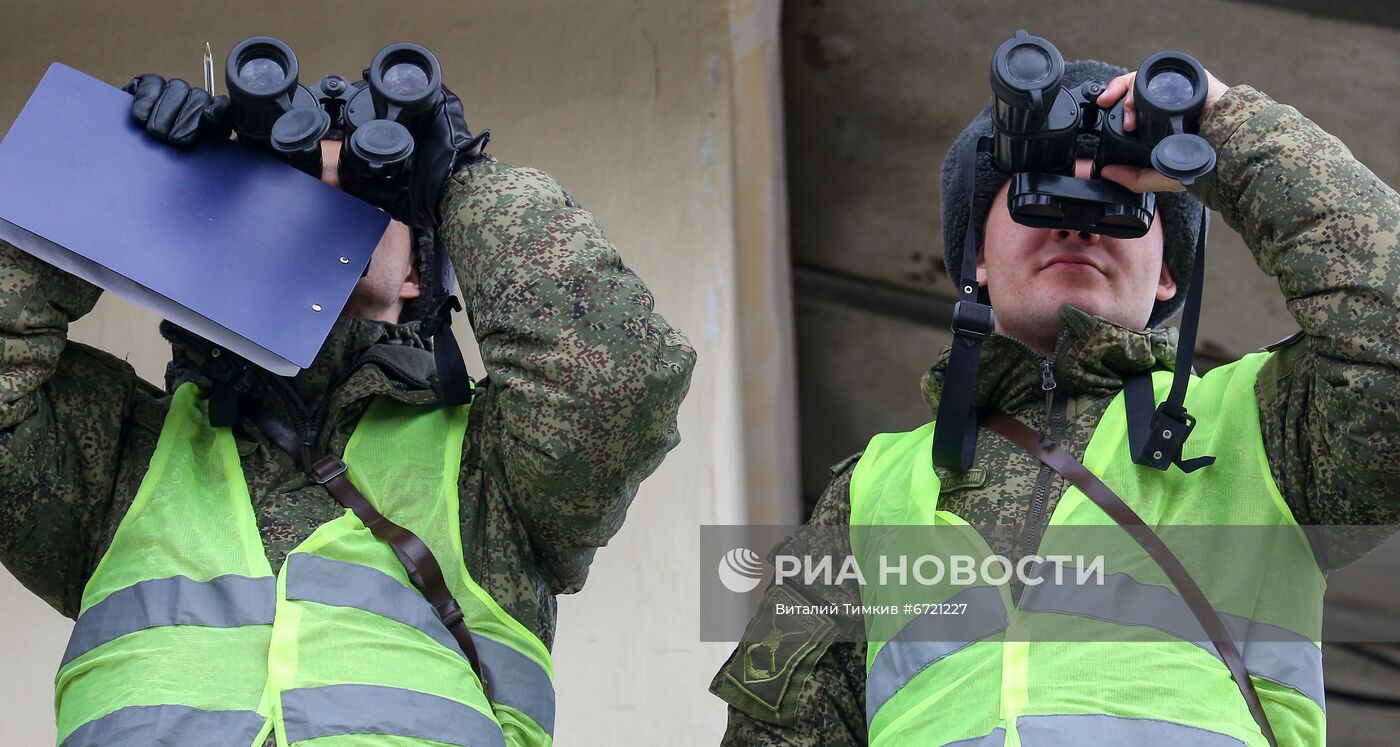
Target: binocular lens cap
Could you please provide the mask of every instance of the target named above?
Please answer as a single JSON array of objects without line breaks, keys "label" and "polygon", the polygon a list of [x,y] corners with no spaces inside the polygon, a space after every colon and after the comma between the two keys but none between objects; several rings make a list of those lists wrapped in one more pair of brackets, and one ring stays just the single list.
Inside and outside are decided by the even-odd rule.
[{"label": "binocular lens cap", "polygon": [[1052,62],[1048,54],[1041,47],[1031,44],[1019,44],[1007,53],[1005,69],[1010,80],[1027,88],[1034,88],[1048,77],[1052,69]]},{"label": "binocular lens cap", "polygon": [[1162,139],[1154,148],[1151,155],[1151,161],[1154,168],[1165,176],[1189,184],[1197,178],[1211,171],[1215,165],[1217,156],[1210,144],[1197,135],[1178,133]]},{"label": "binocular lens cap", "polygon": [[298,151],[319,142],[329,129],[331,122],[329,115],[319,108],[299,107],[286,112],[276,120],[272,128],[270,140],[274,149],[280,151]]},{"label": "binocular lens cap", "polygon": [[1014,36],[1003,43],[994,54],[991,70],[991,82],[994,92],[1004,101],[1019,106],[1031,105],[1033,91],[1046,97],[1050,91],[1059,86],[1063,75],[1063,59],[1057,49],[1043,38],[1031,35],[1019,29]]},{"label": "binocular lens cap", "polygon": [[413,140],[407,129],[401,124],[389,120],[375,119],[356,129],[350,140],[350,145],[360,157],[371,163],[385,163],[397,161],[405,158],[413,152]]}]

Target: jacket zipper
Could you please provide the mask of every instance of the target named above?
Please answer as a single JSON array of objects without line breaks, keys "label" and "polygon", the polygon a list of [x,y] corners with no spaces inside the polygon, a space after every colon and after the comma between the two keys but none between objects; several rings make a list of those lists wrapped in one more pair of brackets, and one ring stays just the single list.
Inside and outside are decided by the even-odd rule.
[{"label": "jacket zipper", "polygon": [[[1053,358],[1041,358],[1042,389],[1045,393],[1045,424],[1041,434],[1057,442],[1061,439],[1065,429],[1064,416],[1067,406],[1067,399],[1058,388],[1054,373],[1057,365],[1065,350],[1066,336],[1062,330]],[[1038,547],[1041,523],[1048,500],[1048,491],[1055,472],[1042,463],[1038,472],[1035,488],[1027,516],[1024,543],[1024,554],[1035,552]]]},{"label": "jacket zipper", "polygon": [[354,366],[346,373],[329,383],[324,395],[313,412],[308,413],[303,403],[287,381],[279,377],[271,377],[270,380],[286,406],[287,413],[292,416],[292,426],[306,447],[310,447],[317,444],[325,434],[324,421],[328,417],[332,393],[339,389],[359,366]]},{"label": "jacket zipper", "polygon": [[316,445],[318,453],[324,451],[330,430],[328,421],[330,407],[333,396],[360,367],[358,362],[329,385],[312,415],[311,424],[318,430],[308,433],[307,443]]}]

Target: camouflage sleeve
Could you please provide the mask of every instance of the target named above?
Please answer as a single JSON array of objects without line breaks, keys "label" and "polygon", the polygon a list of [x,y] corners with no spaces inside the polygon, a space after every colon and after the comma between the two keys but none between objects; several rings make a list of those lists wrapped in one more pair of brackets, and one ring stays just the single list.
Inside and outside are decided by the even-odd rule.
[{"label": "camouflage sleeve", "polygon": [[1295,110],[1243,85],[1223,95],[1202,125],[1202,135],[1219,150],[1215,176],[1201,180],[1193,191],[1242,235],[1265,273],[1277,277],[1288,307],[1302,330],[1297,339],[1276,350],[1260,377],[1258,388],[1266,450],[1278,485],[1301,524],[1392,524],[1400,522],[1400,494],[1392,488],[1400,475],[1400,341],[1395,333],[1400,303],[1400,196],[1351,155],[1345,146]]},{"label": "camouflage sleeve", "polygon": [[[852,747],[866,744],[864,705],[866,644],[830,639],[831,620],[793,621],[770,614],[775,603],[801,604],[809,601],[795,596],[790,587],[771,585],[738,646],[711,683],[710,691],[728,703],[728,727],[721,744],[727,747]],[[833,467],[834,476],[815,507],[809,525],[848,527],[850,515],[849,484],[857,455]]]},{"label": "camouflage sleeve", "polygon": [[38,260],[0,240],[0,560],[20,582],[66,616],[76,617],[83,587],[107,523],[119,461],[120,443],[130,404],[136,393],[152,391],[124,361],[89,347],[66,341],[67,324],[90,311],[101,292],[98,288]]},{"label": "camouflage sleeve", "polygon": [[491,383],[473,408],[473,434],[487,470],[499,474],[557,594],[575,591],[584,583],[594,552],[619,530],[638,485],[679,441],[675,419],[696,358],[686,338],[655,312],[652,293],[622,260],[596,223],[555,180],[540,171],[488,161],[464,168],[449,180],[444,197],[442,235],[457,270],[463,296]]}]

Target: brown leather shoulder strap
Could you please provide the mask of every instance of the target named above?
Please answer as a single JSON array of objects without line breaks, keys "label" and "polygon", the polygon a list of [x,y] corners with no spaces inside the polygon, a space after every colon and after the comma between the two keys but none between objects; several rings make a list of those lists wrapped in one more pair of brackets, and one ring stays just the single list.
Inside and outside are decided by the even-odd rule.
[{"label": "brown leather shoulder strap", "polygon": [[416,534],[384,517],[346,477],[347,465],[332,454],[313,461],[307,448],[287,426],[260,409],[254,415],[259,428],[271,441],[305,467],[316,482],[324,487],[344,506],[352,511],[375,536],[389,544],[404,567],[411,581],[434,609],[469,661],[489,699],[490,691],[479,656],[460,606],[447,586],[441,567],[429,548]]},{"label": "brown leather shoulder strap", "polygon": [[1278,745],[1267,716],[1240,654],[1228,630],[1198,584],[1162,540],[1118,495],[1055,442],[1006,414],[993,413],[984,418],[985,425],[1033,455],[1078,488],[1119,525],[1149,554],[1173,583],[1208,636],[1231,673],[1255,720],[1271,747]]}]

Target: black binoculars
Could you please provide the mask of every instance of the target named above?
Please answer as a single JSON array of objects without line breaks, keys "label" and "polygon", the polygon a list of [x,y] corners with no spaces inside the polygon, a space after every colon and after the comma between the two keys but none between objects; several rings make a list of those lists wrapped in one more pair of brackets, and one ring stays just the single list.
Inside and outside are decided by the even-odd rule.
[{"label": "black binoculars", "polygon": [[226,60],[226,83],[232,104],[234,127],[240,142],[271,151],[300,170],[319,178],[322,168],[320,141],[334,129],[342,133],[344,141],[338,171],[343,189],[355,195],[361,186],[374,182],[386,186],[407,185],[414,145],[411,133],[415,118],[432,110],[441,97],[442,75],[438,60],[428,49],[413,43],[392,44],[379,51],[358,82],[351,83],[339,76],[328,74],[311,87],[299,84],[299,64],[290,47],[274,37],[256,36],[237,43]]},{"label": "black binoculars", "polygon": [[[1087,81],[1073,90],[1061,86],[1065,63],[1059,51],[1048,41],[1019,30],[998,48],[991,65],[991,84],[994,94],[992,157],[997,169],[1014,174],[1007,201],[1012,218],[1022,225],[1086,231],[1119,238],[1136,238],[1148,232],[1155,212],[1155,195],[1136,193],[1099,177],[1102,166],[1114,164],[1151,168],[1186,185],[1215,168],[1216,152],[1197,132],[1209,82],[1204,68],[1188,54],[1170,51],[1153,54],[1141,64],[1134,82],[1136,125],[1133,132],[1123,130],[1125,97],[1106,110],[1096,103],[1108,81]],[[1097,141],[1090,180],[1076,179],[1073,174],[1079,136],[1092,135]]]}]

